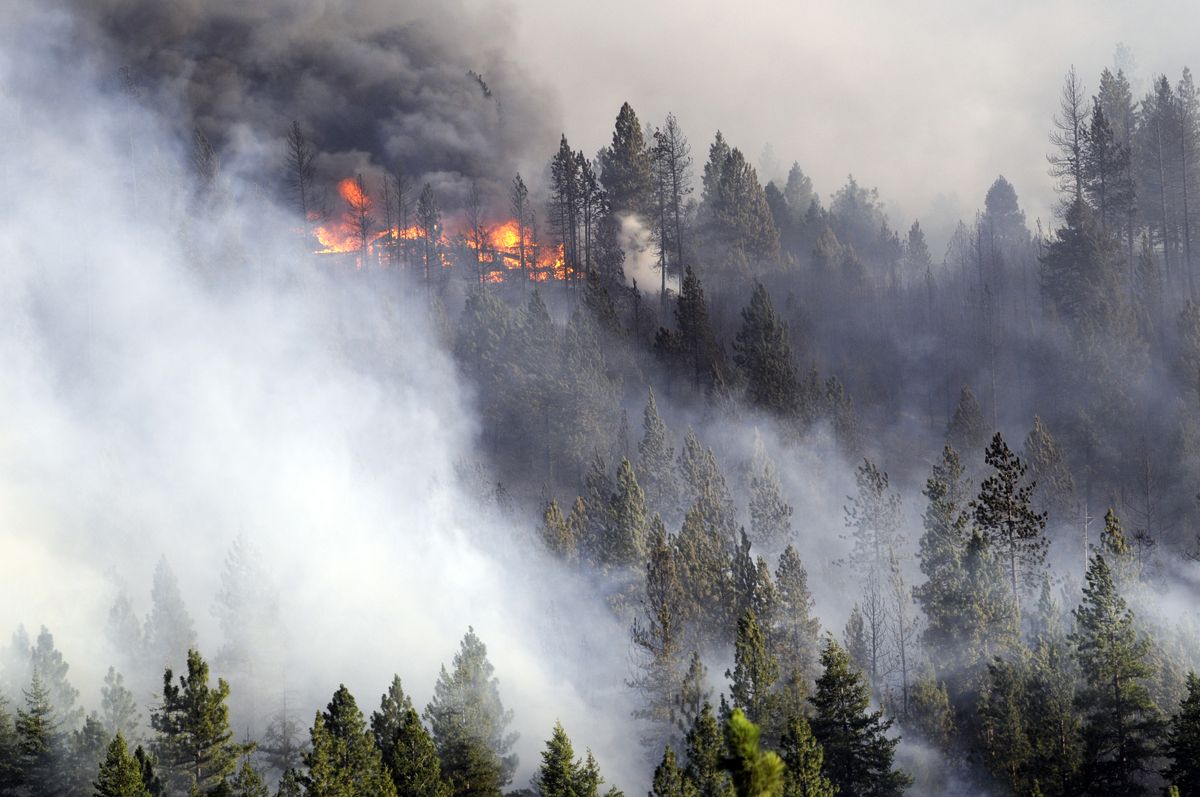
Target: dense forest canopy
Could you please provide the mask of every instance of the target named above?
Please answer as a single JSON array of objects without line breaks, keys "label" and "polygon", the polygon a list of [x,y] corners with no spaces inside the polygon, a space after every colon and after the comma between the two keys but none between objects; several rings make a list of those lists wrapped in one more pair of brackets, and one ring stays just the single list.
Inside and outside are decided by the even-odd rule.
[{"label": "dense forest canopy", "polygon": [[821,186],[800,162],[770,170],[722,131],[690,130],[673,112],[617,104],[598,153],[574,145],[596,131],[548,130],[540,94],[472,19],[457,36],[373,8],[311,18],[289,6],[269,33],[259,10],[110,2],[21,9],[1,37],[0,300],[0,619],[13,625],[0,654],[0,795],[393,795],[586,797],[648,791],[651,797],[942,794],[1200,794],[1200,94],[1186,65],[1138,85],[1119,63],[1090,76],[1066,65],[1057,104],[1045,108],[1045,176],[1056,198],[1052,218],[1032,219],[1014,182],[998,174],[943,248],[858,176]]}]

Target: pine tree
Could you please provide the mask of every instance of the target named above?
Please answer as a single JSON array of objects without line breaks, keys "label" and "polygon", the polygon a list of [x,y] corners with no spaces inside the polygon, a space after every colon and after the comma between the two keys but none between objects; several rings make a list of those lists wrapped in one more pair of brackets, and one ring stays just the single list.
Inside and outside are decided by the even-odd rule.
[{"label": "pine tree", "polygon": [[654,392],[651,387],[643,415],[643,436],[638,446],[637,474],[644,489],[648,507],[669,519],[676,517],[679,510],[679,489],[674,465],[675,453],[670,438],[670,433],[660,416]]},{"label": "pine tree", "polygon": [[542,763],[534,779],[539,797],[598,797],[600,785],[604,782],[593,755],[589,752],[584,760],[575,759],[571,742],[561,724],[557,722],[542,754]]},{"label": "pine tree", "polygon": [[710,207],[713,221],[713,229],[719,243],[751,260],[771,259],[777,256],[779,249],[779,232],[775,225],[766,197],[755,170],[737,148],[730,150],[721,167],[715,201]]},{"label": "pine tree", "polygon": [[747,384],[747,397],[752,405],[782,417],[789,417],[797,407],[799,382],[792,357],[787,326],[777,317],[765,286],[756,282],[749,304],[742,311],[742,325],[734,340],[734,362],[741,369]]},{"label": "pine tree", "polygon": [[30,659],[32,671],[38,673],[60,725],[65,731],[74,729],[82,720],[84,713],[82,708],[75,705],[79,693],[69,682],[67,675],[70,668],[59,651],[55,647],[53,635],[43,626],[32,649]]},{"label": "pine tree", "polygon": [[668,347],[675,349],[681,354],[684,365],[691,374],[694,387],[699,388],[712,374],[723,370],[723,360],[721,350],[716,340],[709,314],[708,306],[701,281],[690,265],[685,268],[675,312],[677,330]]},{"label": "pine tree", "polygon": [[539,535],[549,551],[563,562],[574,562],[578,557],[577,542],[573,535],[573,530],[562,513],[557,501],[553,499],[546,504],[539,530]]},{"label": "pine tree", "polygon": [[923,491],[928,503],[921,519],[924,530],[920,539],[918,556],[921,570],[927,581],[914,589],[914,596],[927,618],[923,642],[938,669],[955,669],[954,660],[961,649],[961,625],[964,619],[963,602],[965,588],[963,569],[969,535],[967,529],[967,488],[962,466],[955,448],[945,445],[940,461],[934,464]]},{"label": "pine tree", "polygon": [[685,779],[694,787],[697,797],[734,797],[732,784],[722,765],[725,745],[720,726],[713,713],[712,706],[706,701],[688,734],[685,742],[686,756]]},{"label": "pine tree", "polygon": [[195,633],[192,619],[185,606],[178,582],[165,557],[161,557],[156,566],[151,593],[152,608],[145,622],[143,635],[148,661],[154,667],[166,667],[186,657],[195,644]]},{"label": "pine tree", "polygon": [[823,773],[824,751],[813,735],[811,727],[803,716],[794,716],[789,720],[781,742],[780,754],[786,766],[784,780],[783,797],[835,797],[837,791],[833,784]]},{"label": "pine tree", "polygon": [[125,739],[118,731],[107,748],[104,760],[101,764],[94,785],[94,797],[152,797],[143,780],[141,767],[138,762],[129,752]]},{"label": "pine tree", "polygon": [[911,780],[906,774],[893,768],[894,750],[900,739],[889,739],[886,735],[892,724],[880,711],[870,712],[870,692],[860,672],[852,668],[848,654],[830,637],[821,655],[824,671],[816,683],[816,692],[810,700],[816,713],[811,723],[814,736],[824,748],[826,773],[841,793],[874,797],[901,794]]},{"label": "pine tree", "polygon": [[784,785],[784,763],[775,751],[761,751],[759,743],[760,730],[741,710],[735,708],[726,722],[724,732],[726,747],[724,767],[730,774],[730,779],[737,797],[781,797]]},{"label": "pine tree", "polygon": [[644,136],[641,124],[631,106],[626,102],[622,106],[618,114],[610,146],[600,153],[601,179],[608,194],[614,210],[642,212],[650,207],[653,188],[653,168],[650,151]]},{"label": "pine tree", "polygon": [[907,715],[903,718],[903,726],[915,736],[938,749],[949,750],[956,740],[954,714],[948,690],[944,682],[938,682],[928,675],[922,675],[916,679],[912,685]]},{"label": "pine tree", "polygon": [[959,452],[963,452],[973,459],[974,452],[983,449],[987,441],[987,426],[980,406],[969,386],[964,385],[961,390],[958,404],[946,432],[946,445]]},{"label": "pine tree", "polygon": [[888,474],[879,470],[870,460],[865,459],[856,472],[857,496],[848,498],[850,502],[844,509],[846,527],[851,530],[853,545],[848,561],[859,575],[880,574],[885,571],[890,553],[902,540],[900,529],[900,495],[889,490]]},{"label": "pine tree", "polygon": [[681,689],[683,641],[684,596],[675,562],[675,555],[668,541],[661,521],[656,514],[651,523],[650,546],[645,575],[644,619],[635,619],[631,632],[632,640],[639,657],[639,672],[628,684],[641,692],[640,707],[633,712],[635,717],[650,722],[654,728],[647,741],[659,742],[665,729],[668,743],[675,743],[672,725],[674,710]]},{"label": "pine tree", "polygon": [[988,681],[979,703],[979,711],[985,760],[990,771],[1008,784],[1013,794],[1024,794],[1030,786],[1027,769],[1032,751],[1026,728],[1027,719],[1024,713],[1027,700],[1025,689],[1026,672],[1020,663],[996,659],[988,664]]},{"label": "pine tree", "polygon": [[1170,762],[1164,774],[1168,782],[1178,788],[1180,793],[1191,794],[1200,793],[1200,679],[1195,672],[1189,672],[1186,681],[1187,693],[1181,702],[1178,712],[1171,718],[1166,741],[1166,755]]},{"label": "pine tree", "polygon": [[271,797],[270,792],[262,776],[252,764],[248,757],[244,757],[235,775],[228,780],[228,784],[223,793],[231,797]]},{"label": "pine tree", "polygon": [[65,759],[63,763],[62,790],[63,797],[89,797],[92,793],[92,781],[98,767],[105,758],[107,747],[111,737],[107,734],[98,716],[94,712],[85,718],[82,726],[72,731],[66,743]]},{"label": "pine tree", "polygon": [[730,575],[730,560],[725,551],[726,542],[723,535],[705,521],[702,509],[696,505],[687,513],[679,533],[672,538],[677,569],[684,596],[683,625],[688,635],[687,646],[698,650],[707,648],[710,644],[728,641],[730,626],[727,615],[727,607],[734,593]]},{"label": "pine tree", "polygon": [[981,484],[979,495],[972,505],[975,521],[981,531],[1005,559],[1008,566],[1013,602],[1014,619],[1019,625],[1021,585],[1039,584],[1047,543],[1044,534],[1046,516],[1033,510],[1030,499],[1036,484],[1023,484],[1026,466],[1008,447],[998,431],[987,450],[984,462],[994,470]]},{"label": "pine tree", "polygon": [[726,670],[726,677],[730,679],[730,692],[734,707],[745,712],[752,722],[763,723],[772,719],[772,711],[775,703],[773,689],[779,676],[778,664],[768,650],[765,636],[752,609],[747,611],[738,619],[733,670]]},{"label": "pine tree", "polygon": [[8,709],[8,701],[0,692],[0,794],[7,795],[13,794],[22,781],[20,739]]},{"label": "pine tree", "polygon": [[378,797],[395,797],[396,791],[383,763],[382,755],[353,697],[343,684],[334,694],[325,711],[316,713],[310,733],[311,750],[303,757],[308,774],[302,779],[306,797],[338,797],[363,794]]},{"label": "pine tree", "polygon": [[1073,611],[1077,630],[1072,635],[1084,685],[1078,697],[1078,705],[1084,716],[1083,734],[1085,745],[1083,776],[1089,792],[1115,795],[1140,794],[1143,790],[1141,779],[1149,770],[1162,726],[1158,708],[1152,703],[1145,681],[1151,673],[1146,661],[1148,642],[1134,628],[1134,616],[1117,590],[1105,556],[1099,553],[1091,558],[1083,591],[1083,602]]},{"label": "pine tree", "polygon": [[1075,497],[1075,484],[1061,448],[1039,417],[1035,415],[1033,425],[1024,442],[1024,453],[1030,479],[1036,484],[1040,507],[1048,516],[1061,520],[1070,516],[1074,507]]},{"label": "pine tree", "polygon": [[1105,515],[1099,548],[1110,568],[1116,588],[1125,595],[1138,584],[1141,576],[1140,568],[1131,545],[1128,541],[1115,511],[1110,506]]},{"label": "pine tree", "polygon": [[50,700],[49,692],[41,680],[39,673],[35,670],[29,686],[24,692],[26,708],[18,711],[15,724],[20,760],[21,779],[29,795],[36,797],[58,795],[62,785],[61,771],[64,761],[64,742],[60,723]]},{"label": "pine tree", "polygon": [[692,797],[696,794],[695,787],[685,778],[683,770],[679,767],[674,749],[669,745],[665,747],[661,762],[656,768],[653,776],[651,789],[649,797]]},{"label": "pine tree", "polygon": [[226,704],[230,688],[224,679],[219,679],[215,688],[209,686],[209,667],[197,651],[189,650],[187,656],[187,674],[179,677],[178,684],[173,683],[172,669],[166,668],[163,678],[162,702],[151,714],[151,726],[157,734],[153,749],[163,768],[168,787],[173,790],[209,794],[218,789],[226,778],[234,773],[241,748],[232,741],[233,735],[229,725],[229,710]]},{"label": "pine tree", "polygon": [[518,735],[507,731],[514,715],[501,704],[498,680],[493,676],[494,668],[487,657],[487,648],[475,634],[473,628],[469,628],[454,659],[452,673],[443,666],[435,687],[434,696],[424,714],[436,745],[446,781],[455,797],[495,797],[511,779],[518,757],[510,752]]},{"label": "pine tree", "polygon": [[398,797],[448,797],[449,791],[441,779],[441,768],[436,749],[408,695],[404,693],[399,677],[395,675],[387,692],[382,696],[380,709],[372,714],[370,725],[375,744],[382,753],[382,761],[394,784]]},{"label": "pine tree", "polygon": [[608,536],[603,545],[600,562],[605,567],[624,568],[632,567],[645,560],[647,519],[644,494],[628,459],[622,458],[617,474],[616,488],[610,509],[611,523]]},{"label": "pine tree", "polygon": [[761,437],[756,430],[754,451],[749,470],[749,507],[751,523],[751,534],[755,543],[770,551],[778,550],[778,545],[787,544],[791,536],[791,519],[794,509],[783,500],[782,491],[775,465],[767,453]]},{"label": "pine tree", "polygon": [[808,574],[794,546],[789,544],[781,554],[776,572],[776,586],[778,597],[775,630],[768,636],[772,650],[784,673],[799,673],[807,680],[815,679],[818,673],[820,621],[813,613],[814,600],[808,585]]},{"label": "pine tree", "polygon": [[300,776],[296,774],[296,770],[288,770],[282,776],[276,793],[276,797],[303,797],[303,786]]},{"label": "pine tree", "polygon": [[1119,231],[1133,205],[1135,189],[1130,169],[1131,153],[1128,145],[1120,140],[1105,113],[1102,102],[1097,96],[1093,101],[1091,117],[1083,135],[1082,168],[1085,195],[1096,209],[1102,228],[1108,231]]},{"label": "pine tree", "polygon": [[1072,794],[1081,758],[1080,722],[1074,706],[1078,676],[1070,643],[1062,626],[1061,609],[1051,595],[1049,577],[1043,579],[1026,688],[1027,702],[1037,710],[1027,717],[1027,732],[1031,744],[1030,777],[1047,796]]},{"label": "pine tree", "polygon": [[727,550],[732,552],[736,539],[736,529],[734,519],[734,505],[724,476],[711,449],[702,446],[693,430],[689,428],[679,459],[679,465],[686,505],[697,508],[705,525],[718,534]]},{"label": "pine tree", "polygon": [[102,692],[102,717],[106,731],[111,736],[121,733],[127,738],[134,738],[140,725],[141,719],[134,696],[125,686],[123,676],[110,666],[106,675]]}]

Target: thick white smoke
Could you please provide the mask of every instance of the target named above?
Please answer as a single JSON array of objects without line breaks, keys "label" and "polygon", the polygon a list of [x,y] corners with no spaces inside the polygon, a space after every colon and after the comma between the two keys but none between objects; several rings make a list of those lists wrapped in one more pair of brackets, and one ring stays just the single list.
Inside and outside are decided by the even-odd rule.
[{"label": "thick white smoke", "polygon": [[[0,629],[50,627],[89,708],[96,707],[103,672],[116,656],[103,635],[109,606],[124,588],[144,615],[154,564],[164,554],[176,572],[197,625],[200,649],[211,658],[222,642],[210,612],[225,552],[240,533],[259,550],[280,596],[287,665],[277,690],[298,692],[305,722],[343,680],[370,712],[395,671],[420,706],[428,699],[440,664],[449,661],[470,623],[488,645],[506,703],[516,711],[522,786],[556,718],[614,774],[638,772],[626,733],[626,630],[524,538],[530,533],[482,506],[458,476],[460,463],[474,461],[474,401],[433,332],[421,296],[393,276],[336,273],[299,251],[287,234],[293,222],[249,188],[224,178],[201,214],[180,165],[188,160],[161,120],[98,88],[111,65],[52,60],[72,30],[68,16],[23,8],[0,37],[0,175],[5,199],[0,212],[0,527]],[[256,695],[260,706],[275,705],[277,694]]]}]

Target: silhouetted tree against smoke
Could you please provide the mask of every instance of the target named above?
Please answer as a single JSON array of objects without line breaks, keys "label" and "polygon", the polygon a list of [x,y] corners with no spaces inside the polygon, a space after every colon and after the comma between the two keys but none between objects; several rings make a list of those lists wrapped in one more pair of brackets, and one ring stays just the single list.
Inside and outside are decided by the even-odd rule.
[{"label": "silhouetted tree against smoke", "polygon": [[600,178],[611,200],[614,211],[644,212],[652,206],[653,184],[653,151],[646,141],[640,121],[627,101],[622,105],[617,116],[611,144],[601,152],[600,161],[601,171]]},{"label": "silhouetted tree against smoke", "polygon": [[315,221],[322,215],[315,185],[316,175],[315,163],[317,152],[315,147],[306,137],[298,121],[293,121],[289,127],[286,142],[285,168],[286,172],[286,183],[306,232],[311,222]]}]

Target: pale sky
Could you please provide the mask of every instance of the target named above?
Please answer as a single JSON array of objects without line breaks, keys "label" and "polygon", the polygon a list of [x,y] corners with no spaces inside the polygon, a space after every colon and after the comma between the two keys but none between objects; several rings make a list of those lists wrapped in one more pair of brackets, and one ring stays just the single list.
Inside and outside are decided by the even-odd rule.
[{"label": "pale sky", "polygon": [[850,172],[862,183],[880,188],[895,225],[905,229],[913,217],[929,217],[940,193],[959,197],[962,214],[971,215],[997,173],[1013,181],[1030,220],[1047,217],[1052,198],[1046,167],[1047,135],[1064,73],[1073,62],[1091,94],[1102,68],[1113,63],[1117,43],[1126,44],[1136,61],[1135,96],[1160,71],[1176,81],[1184,64],[1200,65],[1200,3],[1063,0],[1059,2],[886,2],[866,0],[835,2],[649,2],[645,0],[509,0],[518,37],[512,55],[557,92],[569,140],[590,153],[605,143],[621,101],[629,100],[643,121],[659,122],[669,110],[675,112],[692,144],[698,172],[716,128],[757,163],[767,141],[785,165],[798,160],[825,201]]}]

